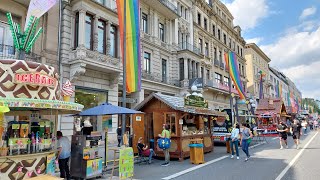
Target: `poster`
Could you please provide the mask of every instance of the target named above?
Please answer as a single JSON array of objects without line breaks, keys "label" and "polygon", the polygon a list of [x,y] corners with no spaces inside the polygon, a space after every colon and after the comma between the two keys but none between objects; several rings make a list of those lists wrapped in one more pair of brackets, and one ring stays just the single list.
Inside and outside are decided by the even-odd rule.
[{"label": "poster", "polygon": [[102,173],[102,159],[100,158],[98,159],[87,160],[86,176],[89,177],[95,176],[97,175],[101,175]]},{"label": "poster", "polygon": [[226,135],[229,133],[228,130],[229,129],[228,122],[225,117],[217,117],[213,118],[212,116],[211,122],[212,120],[213,125],[211,130],[213,139],[215,141],[225,141]]},{"label": "poster", "polygon": [[51,154],[50,153],[47,157],[46,168],[46,173],[54,176],[55,174],[55,161],[56,157],[54,153]]},{"label": "poster", "polygon": [[134,173],[134,158],[133,151],[132,147],[125,147],[127,148],[122,148],[120,149],[119,166],[119,175],[120,179],[126,179],[130,177],[133,177]]}]

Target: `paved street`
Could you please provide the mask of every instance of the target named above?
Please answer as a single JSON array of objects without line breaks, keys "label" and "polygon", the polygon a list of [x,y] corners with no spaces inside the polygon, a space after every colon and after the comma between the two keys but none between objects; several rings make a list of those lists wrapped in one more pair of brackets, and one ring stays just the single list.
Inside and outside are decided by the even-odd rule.
[{"label": "paved street", "polygon": [[[315,180],[319,178],[320,173],[317,160],[320,159],[320,154],[317,153],[320,146],[320,134],[314,131],[303,137],[302,135],[300,149],[296,150],[291,136],[288,137],[289,143],[289,149],[279,150],[279,143],[277,138],[268,138],[268,144],[264,144],[251,149],[250,149],[252,157],[248,162],[244,162],[244,153],[241,152],[240,156],[240,160],[230,159],[225,152],[225,147],[215,147],[215,152],[211,153],[205,155],[206,164],[197,166],[190,164],[188,159],[182,162],[172,161],[170,166],[166,167],[161,167],[162,160],[156,160],[152,165],[143,164],[139,165],[135,165],[135,179],[175,179],[179,180],[194,179],[224,179],[231,180],[235,179],[240,180],[257,180],[255,179],[268,180],[280,179],[287,180],[298,180],[302,179]],[[283,177],[279,175],[283,173]],[[292,163],[292,166],[287,166]],[[283,170],[288,169],[288,171]]]}]

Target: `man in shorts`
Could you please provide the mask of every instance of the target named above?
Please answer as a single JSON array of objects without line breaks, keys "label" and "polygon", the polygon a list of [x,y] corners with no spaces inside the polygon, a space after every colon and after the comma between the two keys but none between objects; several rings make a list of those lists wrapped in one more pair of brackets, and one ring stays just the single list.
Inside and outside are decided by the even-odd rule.
[{"label": "man in shorts", "polygon": [[302,127],[298,120],[297,121],[295,118],[294,123],[291,128],[291,131],[293,139],[296,145],[296,149],[299,149],[299,145],[298,147],[299,143],[300,135],[302,135],[301,128],[302,130]]},{"label": "man in shorts", "polygon": [[288,148],[287,139],[287,133],[288,129],[287,125],[283,122],[281,121],[278,126],[277,130],[279,133],[280,145],[280,149],[283,149],[282,140],[285,143],[286,147],[287,148]]}]

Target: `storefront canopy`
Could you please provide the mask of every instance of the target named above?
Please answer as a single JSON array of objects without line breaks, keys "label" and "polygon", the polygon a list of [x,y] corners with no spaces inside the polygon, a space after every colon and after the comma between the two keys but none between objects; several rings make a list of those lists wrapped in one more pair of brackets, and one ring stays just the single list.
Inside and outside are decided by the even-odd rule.
[{"label": "storefront canopy", "polygon": [[227,116],[227,113],[218,111],[208,108],[202,108],[198,107],[186,106],[184,104],[184,98],[182,97],[172,96],[166,95],[159,93],[152,93],[152,94],[147,97],[147,98],[134,108],[137,110],[139,110],[141,109],[150,101],[155,98],[169,106],[172,109],[184,112],[195,114],[211,115],[220,116]]},{"label": "storefront canopy", "polygon": [[126,108],[113,105],[109,103],[104,103],[100,105],[86,110],[78,114],[81,116],[93,116],[106,115],[123,114],[138,114],[143,112],[133,110],[131,109]]}]

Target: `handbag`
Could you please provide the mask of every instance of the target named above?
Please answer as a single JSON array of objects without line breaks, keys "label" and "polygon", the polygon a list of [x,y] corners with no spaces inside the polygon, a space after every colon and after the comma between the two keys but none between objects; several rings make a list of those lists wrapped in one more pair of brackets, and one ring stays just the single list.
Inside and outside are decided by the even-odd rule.
[{"label": "handbag", "polygon": [[[158,147],[161,149],[166,150],[164,149],[169,149],[171,145],[171,141],[170,138],[167,138],[166,137],[162,138],[158,139]],[[166,136],[166,132],[165,135]]]},{"label": "handbag", "polygon": [[248,145],[249,144],[252,142],[252,138],[249,138],[247,141]]}]

